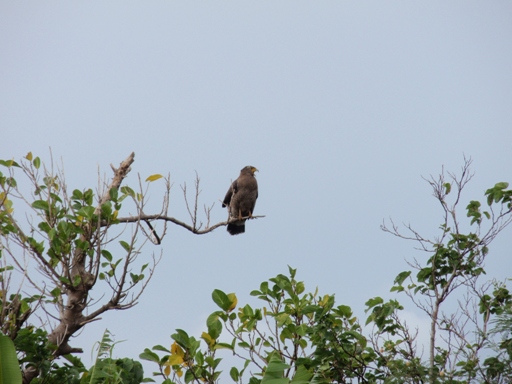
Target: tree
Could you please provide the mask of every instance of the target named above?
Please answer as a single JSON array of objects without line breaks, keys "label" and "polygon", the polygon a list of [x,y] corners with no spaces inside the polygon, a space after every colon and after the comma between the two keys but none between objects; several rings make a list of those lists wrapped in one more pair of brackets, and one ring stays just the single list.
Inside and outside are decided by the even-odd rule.
[{"label": "tree", "polygon": [[[210,212],[213,206],[205,207],[206,225],[201,222],[198,215],[199,179],[196,174],[194,202],[189,206],[186,184],[182,187],[191,225],[168,215],[170,184],[169,178],[151,174],[145,182],[165,179],[165,190],[161,212],[147,216],[144,211],[148,189],[139,177],[138,192],[123,183],[134,161],[133,152],[116,168],[112,166],[113,176],[109,183],[105,182],[96,195],[92,188],[68,190],[63,172],[51,164],[47,167],[29,152],[19,163],[13,160],[1,160],[0,164],[7,170],[0,175],[0,330],[17,343],[23,368],[23,382],[29,383],[40,374],[45,374],[54,366],[49,363],[59,357],[82,352],[80,348],[69,345],[70,338],[89,323],[100,319],[100,315],[107,311],[128,309],[136,305],[150,279],[160,258],[154,256],[151,263],[140,263],[139,258],[148,240],[159,244],[165,235],[167,223],[178,225],[196,234],[205,234],[228,224],[230,220],[210,225]],[[122,216],[125,206],[130,203],[135,207],[136,215]],[[162,233],[158,234],[151,223],[157,221],[164,222]],[[105,293],[105,299],[91,295],[93,286]],[[14,277],[23,280],[16,291],[11,285]],[[31,327],[37,315],[44,329]],[[26,284],[31,287],[33,294],[24,297],[21,292],[26,290]],[[51,347],[35,350],[36,341]],[[132,225],[131,235],[125,235],[124,225]],[[30,194],[18,186],[23,185],[32,192]]]},{"label": "tree", "polygon": [[[471,160],[466,160],[459,178],[454,174],[448,174],[449,182],[443,172],[437,179],[431,178],[428,181],[432,188],[434,196],[441,206],[444,219],[440,226],[441,234],[436,238],[428,240],[408,225],[409,235],[403,235],[394,224],[389,228],[383,224],[382,229],[401,238],[415,241],[429,256],[425,263],[416,259],[409,265],[418,272],[414,276],[410,270],[400,273],[395,280],[393,291],[405,292],[412,302],[430,318],[429,381],[434,384],[440,374],[454,382],[458,381],[496,382],[489,378],[482,361],[482,357],[489,342],[489,327],[492,315],[503,312],[503,306],[511,299],[505,285],[492,281],[482,281],[481,276],[485,274],[484,263],[489,251],[489,246],[496,237],[512,220],[512,190],[507,190],[509,183],[501,182],[486,191],[487,201],[487,209],[482,211],[482,204],[476,200],[470,201],[466,208],[466,215],[470,224],[460,222],[457,209],[461,201],[463,189],[473,176],[470,172]],[[453,197],[451,202],[447,199],[450,192]],[[469,232],[462,231],[463,227],[468,227]],[[403,286],[407,280],[409,285]]]}]

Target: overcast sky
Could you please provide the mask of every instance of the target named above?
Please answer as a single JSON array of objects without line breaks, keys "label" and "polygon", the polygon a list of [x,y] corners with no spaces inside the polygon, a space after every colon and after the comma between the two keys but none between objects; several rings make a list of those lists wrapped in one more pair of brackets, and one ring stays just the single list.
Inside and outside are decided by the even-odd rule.
[{"label": "overcast sky", "polygon": [[[437,175],[443,168],[458,173],[465,157],[472,157],[475,176],[463,200],[482,199],[484,191],[499,181],[511,181],[512,97],[512,3],[508,1],[351,1],[259,1],[255,2],[135,1],[42,2],[0,0],[0,159],[20,158],[30,151],[47,161],[52,157],[64,165],[69,189],[97,187],[98,169],[107,174],[133,151],[137,154],[127,183],[136,186],[137,175],[170,174],[174,184],[169,215],[187,220],[179,184],[192,184],[197,170],[202,182],[201,203],[215,203],[211,218],[216,222],[227,218],[218,201],[246,164],[258,167],[259,197],[254,214],[267,216],[247,223],[245,234],[233,238],[222,228],[201,237],[172,226],[161,247],[147,245],[145,257],[162,252],[163,258],[139,305],[128,311],[107,314],[70,343],[85,349],[85,359],[107,326],[118,340],[128,340],[115,348],[118,357],[138,357],[145,347],[168,345],[175,328],[182,328],[199,338],[207,316],[216,309],[210,294],[215,288],[237,293],[240,303],[258,303],[248,295],[263,281],[287,270],[287,264],[298,269],[297,278],[306,282],[306,289],[336,294],[337,303],[351,305],[364,324],[364,301],[387,294],[395,276],[407,267],[405,260],[424,256],[407,243],[380,231],[383,218],[408,223],[429,236],[435,235],[442,214],[422,176]],[[506,278],[512,268],[509,228],[491,249],[488,261],[489,277]],[[146,213],[157,213],[161,202],[161,184],[155,181]],[[415,314],[405,297],[398,297]]]}]

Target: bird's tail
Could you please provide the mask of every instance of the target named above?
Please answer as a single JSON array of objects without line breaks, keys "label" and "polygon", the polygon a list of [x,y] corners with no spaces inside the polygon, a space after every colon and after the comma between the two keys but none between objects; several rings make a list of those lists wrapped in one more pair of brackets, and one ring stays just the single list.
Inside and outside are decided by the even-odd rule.
[{"label": "bird's tail", "polygon": [[235,235],[240,234],[245,232],[245,223],[238,224],[234,223],[231,223],[227,225],[227,230],[231,235]]}]

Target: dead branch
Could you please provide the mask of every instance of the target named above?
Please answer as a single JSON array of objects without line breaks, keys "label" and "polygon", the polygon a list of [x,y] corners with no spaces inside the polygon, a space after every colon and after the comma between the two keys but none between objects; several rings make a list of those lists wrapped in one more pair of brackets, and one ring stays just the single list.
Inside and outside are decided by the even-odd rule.
[{"label": "dead branch", "polygon": [[[142,221],[147,221],[160,220],[173,223],[184,228],[193,233],[200,235],[209,233],[220,227],[225,226],[233,222],[237,222],[241,218],[234,218],[229,220],[217,223],[211,226],[206,227],[202,230],[177,219],[173,217],[157,214],[153,215],[149,215],[131,216],[119,218],[117,220],[122,223],[134,223]],[[266,215],[260,215],[254,216],[241,217],[244,219],[248,220],[253,219],[264,218]]]},{"label": "dead branch", "polygon": [[131,165],[134,161],[135,152],[133,152],[120,164],[119,168],[115,168],[111,163],[111,167],[114,173],[114,176],[109,186],[103,195],[100,199],[96,208],[95,214],[98,215],[101,209],[101,206],[110,199],[110,191],[114,188],[119,189],[120,186],[123,180],[131,170]]}]

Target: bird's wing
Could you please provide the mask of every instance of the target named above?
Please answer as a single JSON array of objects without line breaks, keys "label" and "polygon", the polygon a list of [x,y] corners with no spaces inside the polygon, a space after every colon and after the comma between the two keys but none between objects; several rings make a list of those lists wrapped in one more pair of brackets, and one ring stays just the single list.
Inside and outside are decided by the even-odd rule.
[{"label": "bird's wing", "polygon": [[230,206],[229,205],[230,203],[233,195],[237,190],[237,180],[235,180],[230,186],[227,192],[223,201],[222,207]]}]

